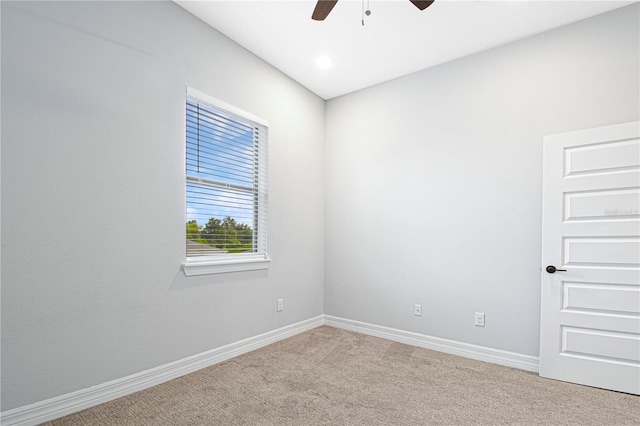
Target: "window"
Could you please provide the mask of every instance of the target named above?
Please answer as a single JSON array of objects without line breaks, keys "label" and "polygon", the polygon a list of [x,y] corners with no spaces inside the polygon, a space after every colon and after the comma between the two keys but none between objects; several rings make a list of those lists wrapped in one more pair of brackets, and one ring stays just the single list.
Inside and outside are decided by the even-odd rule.
[{"label": "window", "polygon": [[189,87],[187,92],[186,113],[186,262],[182,265],[186,276],[267,268],[270,260],[266,252],[267,234],[267,154],[268,127],[265,121],[222,103]]}]

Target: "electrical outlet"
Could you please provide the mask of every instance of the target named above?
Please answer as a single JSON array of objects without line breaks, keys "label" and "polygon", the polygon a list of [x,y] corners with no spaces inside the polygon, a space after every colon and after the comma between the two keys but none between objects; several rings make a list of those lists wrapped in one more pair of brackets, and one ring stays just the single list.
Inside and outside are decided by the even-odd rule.
[{"label": "electrical outlet", "polygon": [[422,306],[419,304],[415,304],[414,307],[414,315],[417,316],[421,316],[422,312]]},{"label": "electrical outlet", "polygon": [[277,310],[278,312],[283,311],[284,308],[283,299],[277,299]]},{"label": "electrical outlet", "polygon": [[485,315],[484,313],[476,312],[475,315],[475,326],[484,327],[485,325]]}]

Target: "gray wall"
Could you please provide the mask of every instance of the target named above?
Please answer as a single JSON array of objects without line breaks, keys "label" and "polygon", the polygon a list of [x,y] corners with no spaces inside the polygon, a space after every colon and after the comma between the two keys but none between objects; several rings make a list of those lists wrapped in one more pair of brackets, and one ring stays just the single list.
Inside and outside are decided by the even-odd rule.
[{"label": "gray wall", "polygon": [[[326,122],[326,240],[325,313],[356,320],[527,355],[538,356],[540,299],[542,138],[546,135],[639,119],[639,12],[637,4],[329,101]],[[486,313],[486,328],[474,327],[475,311]],[[413,316],[413,304],[423,304],[422,318]]]},{"label": "gray wall", "polygon": [[[309,318],[323,314],[324,234],[324,101],[172,3],[138,3],[128,2],[12,3],[2,1],[2,11],[2,307],[2,410],[7,410],[116,379]],[[268,271],[185,278],[180,269],[184,256],[185,215],[184,162],[184,100],[187,85],[270,121],[269,252],[274,261]],[[276,298],[285,298],[285,312],[276,313]]]}]

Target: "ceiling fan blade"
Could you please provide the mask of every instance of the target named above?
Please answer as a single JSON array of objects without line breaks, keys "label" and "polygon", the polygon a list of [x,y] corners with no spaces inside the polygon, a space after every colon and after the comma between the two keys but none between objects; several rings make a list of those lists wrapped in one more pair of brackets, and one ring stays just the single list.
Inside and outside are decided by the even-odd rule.
[{"label": "ceiling fan blade", "polygon": [[312,19],[317,21],[321,21],[325,19],[329,14],[337,2],[339,0],[318,0],[318,1],[312,15]]},{"label": "ceiling fan blade", "polygon": [[418,9],[423,10],[430,6],[434,1],[434,0],[429,1],[411,0],[410,0]]}]

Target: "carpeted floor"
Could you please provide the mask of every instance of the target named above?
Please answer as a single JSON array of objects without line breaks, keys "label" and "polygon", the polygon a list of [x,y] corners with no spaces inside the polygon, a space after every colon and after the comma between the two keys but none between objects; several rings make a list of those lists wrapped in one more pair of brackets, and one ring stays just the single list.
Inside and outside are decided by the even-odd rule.
[{"label": "carpeted floor", "polygon": [[596,425],[601,426],[640,425],[640,397],[540,378],[536,374],[410,346],[339,329],[323,326],[266,347],[160,385],[51,422],[46,425],[386,425]]}]

